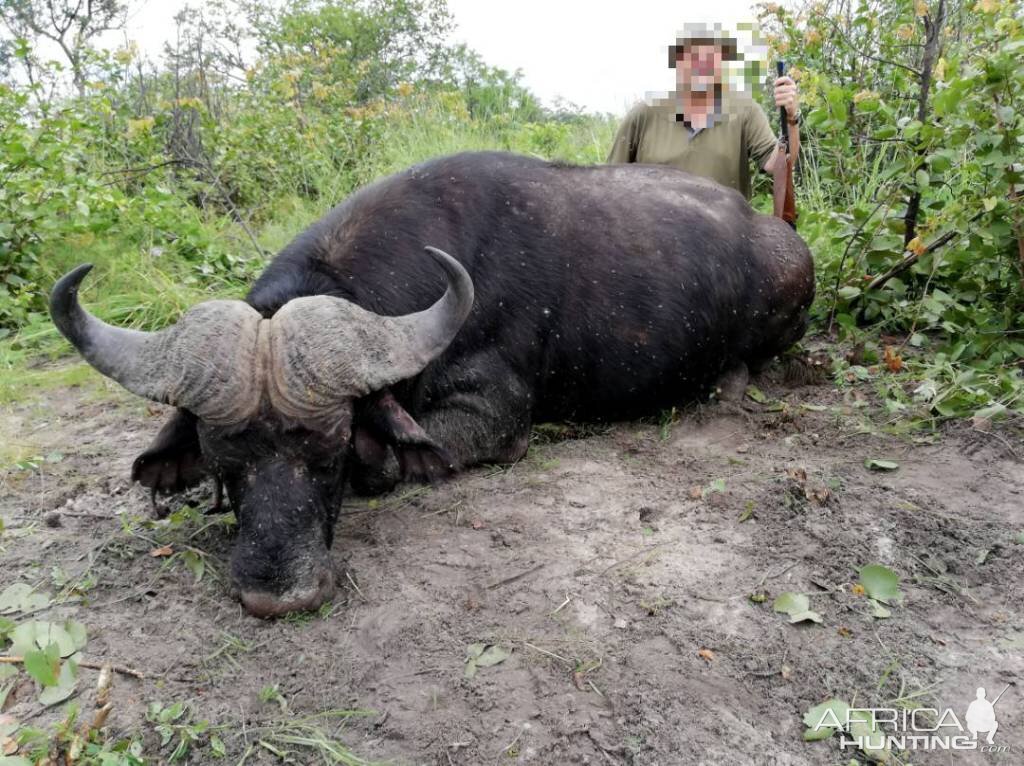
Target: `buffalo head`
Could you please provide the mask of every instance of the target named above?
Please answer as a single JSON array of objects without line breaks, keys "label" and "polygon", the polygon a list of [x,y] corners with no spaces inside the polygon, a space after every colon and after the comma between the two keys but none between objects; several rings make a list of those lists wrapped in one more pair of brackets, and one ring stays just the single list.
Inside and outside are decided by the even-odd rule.
[{"label": "buffalo head", "polygon": [[344,466],[352,429],[354,400],[418,374],[452,342],[473,304],[473,285],[463,266],[440,250],[426,248],[447,274],[448,291],[425,311],[397,317],[378,316],[338,297],[315,296],[292,299],[268,319],[240,300],[211,300],[189,309],[174,326],[152,333],[112,327],[91,315],[78,304],[78,287],[92,265],[80,265],[56,283],[49,304],[55,325],[93,367],[139,396],[178,407],[181,416],[169,426],[189,432],[201,465],[179,470],[212,474],[222,481],[238,517],[239,532],[231,560],[231,574],[246,609],[261,617],[317,607],[334,595],[334,581],[328,553],[344,480]]}]

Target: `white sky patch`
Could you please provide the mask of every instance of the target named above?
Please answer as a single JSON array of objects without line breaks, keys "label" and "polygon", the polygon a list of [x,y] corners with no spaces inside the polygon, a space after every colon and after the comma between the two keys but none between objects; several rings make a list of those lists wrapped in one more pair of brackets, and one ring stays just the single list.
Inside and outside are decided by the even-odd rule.
[{"label": "white sky patch", "polygon": [[[755,21],[750,0],[717,0],[713,4],[688,0],[629,0],[613,3],[596,3],[584,0],[521,0],[501,2],[494,0],[448,0],[456,26],[450,41],[466,43],[480,54],[486,63],[511,71],[522,69],[524,83],[550,107],[558,97],[593,111],[621,114],[648,92],[667,91],[674,86],[674,71],[667,67],[667,48],[686,23],[719,23],[734,33],[738,23]],[[130,5],[127,37],[138,42],[149,59],[160,60],[165,42],[174,36],[174,15],[187,4],[184,0],[137,0]],[[105,36],[104,43],[115,48],[124,43],[122,33]],[[741,46],[750,38],[740,35]]]},{"label": "white sky patch", "polygon": [[[477,50],[489,64],[512,71],[522,68],[525,84],[549,105],[558,96],[591,110],[620,115],[647,93],[673,89],[675,72],[668,67],[667,49],[685,24],[718,23],[735,32],[737,23],[755,21],[748,0],[717,0],[713,3],[690,0],[624,0],[612,3],[584,2],[580,0],[522,0],[506,3],[476,0],[449,0],[449,6],[458,25],[452,37]],[[716,16],[708,15],[711,5]]]}]

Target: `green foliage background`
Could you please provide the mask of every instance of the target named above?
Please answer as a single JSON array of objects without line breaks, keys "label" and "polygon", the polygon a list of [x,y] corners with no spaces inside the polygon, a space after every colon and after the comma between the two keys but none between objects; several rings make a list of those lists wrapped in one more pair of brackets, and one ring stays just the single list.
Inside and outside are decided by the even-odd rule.
[{"label": "green foliage background", "polygon": [[[71,73],[44,61],[34,33],[18,37],[15,11],[45,0],[16,0],[5,7],[9,34],[0,43],[0,362],[15,376],[36,356],[66,351],[45,314],[45,291],[62,272],[84,260],[98,264],[85,299],[98,315],[122,324],[152,329],[172,320],[189,304],[216,295],[239,295],[280,246],[353,190],[377,177],[437,155],[468,149],[501,149],[577,163],[603,162],[616,126],[612,116],[543,107],[516,75],[488,66],[475,52],[444,43],[452,21],[443,0],[292,0],[270,5],[244,0],[222,0],[179,15],[177,34],[158,65],[135,49],[95,50],[86,35]],[[772,56],[785,56],[800,80],[805,118],[798,184],[801,232],[813,248],[819,269],[818,329],[867,348],[864,360],[834,359],[837,381],[871,378],[893,412],[936,418],[979,414],[987,418],[1024,412],[1024,243],[1024,209],[1017,193],[1024,185],[1024,22],[1020,3],[1007,0],[821,0],[808,4],[756,7]],[[906,260],[906,268],[875,287],[871,281]],[[880,364],[884,347],[900,364]]]},{"label": "green foliage background", "polygon": [[[872,339],[907,361],[912,374],[879,381],[889,406],[898,412],[910,409],[941,417],[980,413],[986,419],[1024,410],[1021,368],[1024,363],[1024,83],[1024,6],[1013,0],[819,0],[794,8],[766,2],[757,8],[770,48],[793,63],[801,85],[805,119],[799,193],[802,211],[801,231],[814,250],[821,280],[817,309],[820,323],[856,340]],[[878,277],[907,266],[882,284]]]}]

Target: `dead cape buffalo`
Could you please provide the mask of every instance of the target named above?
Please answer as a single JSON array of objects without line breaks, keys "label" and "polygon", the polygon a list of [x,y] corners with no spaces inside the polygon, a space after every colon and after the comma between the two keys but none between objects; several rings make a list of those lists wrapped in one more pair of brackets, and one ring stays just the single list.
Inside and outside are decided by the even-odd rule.
[{"label": "dead cape buffalo", "polygon": [[222,483],[239,520],[238,538],[231,559],[232,576],[247,610],[262,617],[317,607],[334,594],[329,550],[344,484],[381,489],[400,471],[404,479],[433,480],[473,463],[514,461],[525,453],[532,422],[632,418],[702,394],[724,373],[759,367],[803,336],[814,287],[812,257],[802,240],[781,220],[756,214],[740,194],[677,170],[658,166],[566,166],[503,153],[466,153],[427,162],[359,190],[292,241],[258,279],[245,301],[213,300],[194,306],[173,326],[149,334],[106,325],[81,308],[76,292],[90,266],[79,266],[56,283],[50,308],[57,327],[93,367],[140,396],[179,408],[133,467],[133,478],[156,491],[177,491],[209,475]]}]

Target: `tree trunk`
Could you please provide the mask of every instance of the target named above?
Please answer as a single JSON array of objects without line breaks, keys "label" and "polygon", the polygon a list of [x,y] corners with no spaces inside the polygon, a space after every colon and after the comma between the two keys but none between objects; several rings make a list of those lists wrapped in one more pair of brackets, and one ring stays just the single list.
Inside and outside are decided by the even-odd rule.
[{"label": "tree trunk", "polygon": [[[946,18],[946,9],[945,0],[939,0],[934,19],[927,15],[923,17],[926,35],[925,45],[920,70],[920,89],[918,100],[917,120],[923,125],[928,115],[928,105],[934,66],[939,55],[941,34]],[[904,219],[904,247],[915,238],[921,200],[921,190],[916,186],[909,198]],[[918,149],[919,166],[924,154],[923,149]]]}]

